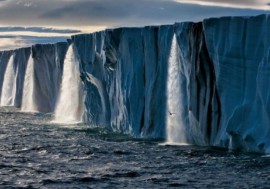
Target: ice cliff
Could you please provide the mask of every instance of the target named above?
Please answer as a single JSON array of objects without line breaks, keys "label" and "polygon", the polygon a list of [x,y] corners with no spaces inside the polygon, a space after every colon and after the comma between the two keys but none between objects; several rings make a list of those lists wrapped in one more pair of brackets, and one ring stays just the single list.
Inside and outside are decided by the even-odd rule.
[{"label": "ice cliff", "polygon": [[[162,26],[149,26],[142,28],[125,28],[111,29],[91,34],[75,35],[67,42],[45,45],[35,45],[29,48],[0,52],[0,83],[1,105],[21,107],[22,111],[56,112],[57,116],[63,112],[62,121],[68,116],[78,119],[82,119],[85,123],[131,134],[136,137],[157,138],[166,139],[170,142],[185,143],[200,145],[214,146],[256,152],[270,153],[270,59],[270,19],[267,14],[253,17],[228,17],[207,19],[199,23],[188,22]],[[77,81],[72,83],[72,78]]]}]

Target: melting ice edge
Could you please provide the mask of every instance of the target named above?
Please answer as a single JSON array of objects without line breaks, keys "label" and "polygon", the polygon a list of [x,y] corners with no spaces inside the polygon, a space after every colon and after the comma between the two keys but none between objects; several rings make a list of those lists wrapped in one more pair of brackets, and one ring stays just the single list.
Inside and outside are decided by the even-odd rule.
[{"label": "melting ice edge", "polygon": [[[174,133],[180,132],[186,143],[198,145],[214,146],[253,152],[270,153],[270,18],[268,14],[252,17],[227,17],[206,19],[198,23],[186,22],[160,26],[149,26],[141,28],[126,28],[110,29],[96,33],[76,35],[66,42],[60,42],[55,44],[33,45],[32,47],[0,52],[0,90],[2,106],[14,106],[29,109],[31,103],[32,110],[45,113],[56,111],[61,89],[65,60],[68,49],[72,45],[75,67],[79,72],[79,82],[82,86],[82,92],[71,90],[70,99],[65,99],[67,104],[74,100],[72,93],[79,99],[76,109],[83,109],[82,119],[85,123],[131,134],[136,137],[167,139],[168,125],[172,123],[176,129]],[[177,44],[177,50],[172,54],[173,38]],[[168,68],[175,60],[176,70]],[[171,120],[173,116],[180,117],[179,122]],[[73,114],[63,110],[63,116]],[[26,85],[25,80],[33,83]],[[176,95],[171,95],[174,91],[178,91]],[[178,106],[173,105],[174,100]],[[175,77],[170,77],[173,72]],[[181,127],[180,131],[176,127]]]}]

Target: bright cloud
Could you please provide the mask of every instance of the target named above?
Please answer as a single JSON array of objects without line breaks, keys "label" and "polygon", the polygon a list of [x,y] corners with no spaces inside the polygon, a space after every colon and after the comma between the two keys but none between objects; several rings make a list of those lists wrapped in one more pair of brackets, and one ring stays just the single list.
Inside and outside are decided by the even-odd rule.
[{"label": "bright cloud", "polygon": [[221,1],[213,0],[173,0],[176,2],[186,4],[195,4],[204,6],[208,6],[225,7],[233,8],[246,9],[265,10],[270,10],[269,1],[267,0],[259,0],[261,1],[255,0],[225,0]]},{"label": "bright cloud", "polygon": [[26,46],[25,41],[24,43],[23,39],[19,38],[0,38],[0,50],[3,51],[1,50],[11,49],[20,48],[18,47]]}]

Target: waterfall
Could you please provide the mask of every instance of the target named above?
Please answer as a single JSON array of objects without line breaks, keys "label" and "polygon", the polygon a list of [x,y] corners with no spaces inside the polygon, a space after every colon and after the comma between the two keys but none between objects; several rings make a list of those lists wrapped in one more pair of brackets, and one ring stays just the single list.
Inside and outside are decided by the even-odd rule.
[{"label": "waterfall", "polygon": [[63,71],[61,87],[55,111],[55,117],[54,122],[59,123],[77,123],[82,121],[83,109],[84,111],[83,102],[83,94],[81,81],[80,76],[78,61],[77,60],[74,52],[73,45],[70,45],[67,52],[65,57]]},{"label": "waterfall", "polygon": [[3,83],[2,89],[1,100],[1,106],[14,106],[15,104],[16,88],[16,84],[17,72],[15,72],[14,63],[14,55],[12,55],[9,60],[5,71]]},{"label": "waterfall", "polygon": [[166,126],[167,142],[170,143],[185,144],[186,142],[185,132],[184,125],[184,116],[182,115],[184,106],[183,105],[183,96],[181,92],[181,71],[179,55],[179,48],[177,42],[176,36],[174,35],[173,37],[168,65],[168,69],[167,92],[167,109]]},{"label": "waterfall", "polygon": [[34,62],[31,54],[30,56],[27,65],[27,66],[24,79],[23,93],[21,110],[25,112],[37,112],[34,96]]}]

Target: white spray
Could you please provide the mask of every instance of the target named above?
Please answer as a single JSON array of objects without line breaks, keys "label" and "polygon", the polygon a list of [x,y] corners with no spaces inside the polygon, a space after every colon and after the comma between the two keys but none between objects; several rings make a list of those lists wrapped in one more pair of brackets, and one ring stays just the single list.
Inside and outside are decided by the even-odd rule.
[{"label": "white spray", "polygon": [[75,55],[73,47],[73,45],[70,45],[66,54],[66,56],[64,62],[62,81],[61,88],[56,107],[55,112],[55,117],[54,122],[59,123],[77,123],[82,121],[83,111],[84,110],[83,103],[83,95],[78,62]]},{"label": "white spray", "polygon": [[34,61],[32,57],[32,55],[30,55],[27,65],[27,66],[24,79],[23,93],[22,102],[21,111],[28,112],[37,112],[37,109],[35,104],[34,93]]},{"label": "white spray", "polygon": [[184,123],[182,114],[183,110],[183,96],[181,92],[181,72],[179,54],[179,48],[177,44],[177,40],[175,34],[173,37],[170,55],[168,65],[168,70],[167,93],[167,118],[166,122],[167,126],[166,128],[167,138],[167,142],[170,143],[185,144],[186,142]]},{"label": "white spray", "polygon": [[15,104],[16,88],[16,84],[17,72],[15,72],[14,65],[14,55],[12,55],[9,60],[5,71],[3,84],[2,88],[1,101],[1,106],[14,106]]}]

